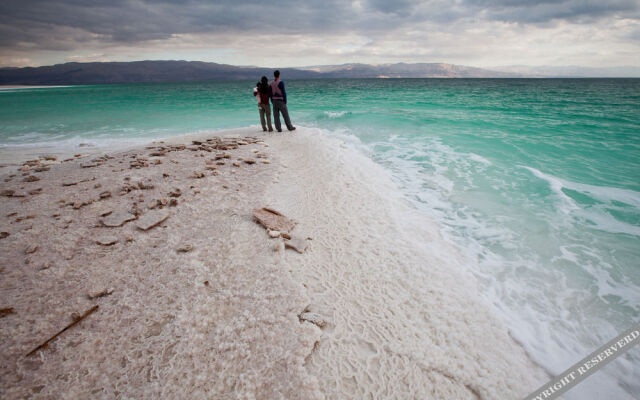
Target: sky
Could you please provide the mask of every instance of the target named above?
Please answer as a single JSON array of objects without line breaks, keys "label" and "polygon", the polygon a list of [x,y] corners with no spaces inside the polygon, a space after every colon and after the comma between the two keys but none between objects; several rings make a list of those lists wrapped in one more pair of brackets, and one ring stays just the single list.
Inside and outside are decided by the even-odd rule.
[{"label": "sky", "polygon": [[274,0],[264,1],[212,0],[0,0],[0,66],[36,66],[78,61],[191,60],[270,67],[289,67],[353,63],[440,62],[487,68],[512,65],[551,66],[577,65],[591,67],[640,66],[640,0],[425,0],[356,0],[352,1]]}]

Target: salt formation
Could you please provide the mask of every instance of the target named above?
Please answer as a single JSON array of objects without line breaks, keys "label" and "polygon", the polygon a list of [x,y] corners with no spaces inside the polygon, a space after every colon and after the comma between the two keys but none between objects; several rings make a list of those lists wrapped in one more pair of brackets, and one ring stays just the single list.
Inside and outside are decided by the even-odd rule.
[{"label": "salt formation", "polygon": [[285,240],[284,244],[286,248],[290,248],[296,251],[301,254],[305,252],[309,245],[309,244],[307,240],[297,236],[290,236],[289,239]]},{"label": "salt formation", "polygon": [[321,315],[316,313],[310,312],[304,312],[299,315],[299,319],[303,321],[307,321],[316,325],[321,328],[326,326],[327,322],[325,318]]},{"label": "salt formation", "polygon": [[102,220],[103,224],[108,227],[119,227],[127,222],[135,219],[135,215],[128,212],[114,212],[116,213],[111,213]]},{"label": "salt formation", "polygon": [[263,207],[262,209],[253,209],[253,217],[262,225],[268,230],[282,232],[289,232],[295,227],[295,223],[277,211],[269,208]]},{"label": "salt formation", "polygon": [[[173,399],[177,398],[248,399],[307,399],[322,398],[317,381],[303,366],[320,335],[318,326],[300,322],[298,315],[309,302],[302,288],[279,264],[283,257],[270,251],[273,241],[265,237],[264,230],[252,221],[250,210],[264,204],[263,194],[275,171],[272,166],[244,163],[232,173],[230,164],[211,171],[207,162],[218,152],[224,152],[222,159],[248,157],[261,142],[258,138],[202,137],[189,146],[166,142],[103,157],[82,157],[49,164],[51,170],[36,172],[42,161],[24,165],[30,174],[39,174],[40,181],[23,182],[21,172],[6,176],[1,186],[0,219],[3,233],[0,242],[0,399],[44,398]],[[69,328],[82,313],[98,306],[93,313]],[[119,241],[108,247],[96,244],[97,238],[106,244]],[[205,174],[193,180],[194,170]],[[41,186],[41,194],[28,194]],[[100,197],[105,190],[115,195]],[[74,209],[75,202],[87,203]]]},{"label": "salt formation", "polygon": [[158,210],[154,210],[148,212],[138,219],[137,224],[138,228],[145,231],[150,229],[165,221],[170,215],[166,212]]},{"label": "salt formation", "polygon": [[[374,163],[334,141],[299,128],[295,135],[269,136],[272,164],[221,165],[210,171],[211,160],[248,159],[263,142],[257,138],[200,137],[187,146],[169,141],[106,156],[68,158],[60,162],[38,161],[24,164],[1,184],[0,287],[0,397],[4,399],[35,398],[213,398],[217,399],[412,398],[498,399],[522,397],[547,380],[481,300],[454,247],[441,239],[438,227],[394,196],[394,187]],[[271,239],[251,217],[255,208],[269,230],[279,230],[281,238],[315,238],[303,255],[283,251],[283,239]],[[95,309],[93,313],[49,342],[42,342],[67,324],[72,313]],[[103,234],[120,239],[109,248],[94,243]],[[22,182],[25,173],[38,174],[40,181]],[[203,172],[206,176],[193,180],[193,171]],[[283,213],[260,207],[270,204]],[[169,198],[181,200],[170,208]]]},{"label": "salt formation", "polygon": [[105,246],[109,246],[114,244],[118,242],[118,238],[116,236],[104,235],[105,236],[100,236],[95,239],[95,243]]},{"label": "salt formation", "polygon": [[455,247],[441,239],[437,225],[409,205],[398,193],[384,170],[360,154],[323,134],[300,130],[295,136],[273,137],[269,144],[280,157],[278,183],[269,187],[267,202],[298,222],[316,239],[303,258],[291,254],[283,258],[285,269],[291,270],[295,280],[304,283],[315,313],[328,316],[332,322],[323,328],[320,340],[306,363],[307,370],[318,380],[326,398],[471,399],[501,399],[522,398],[547,380],[545,373],[529,360],[523,349],[512,339],[504,325],[493,316],[489,305],[482,300]]}]

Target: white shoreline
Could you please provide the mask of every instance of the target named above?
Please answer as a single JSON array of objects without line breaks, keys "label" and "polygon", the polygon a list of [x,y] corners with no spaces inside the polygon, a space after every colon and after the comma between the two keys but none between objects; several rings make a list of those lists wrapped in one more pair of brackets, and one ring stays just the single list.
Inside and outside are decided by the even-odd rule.
[{"label": "white shoreline", "polygon": [[440,237],[440,225],[410,205],[393,183],[387,171],[340,140],[328,137],[323,132],[302,128],[293,135],[279,135],[268,141],[281,160],[277,183],[267,188],[268,204],[298,221],[301,235],[314,237],[308,254],[287,256],[285,263],[295,278],[306,286],[310,301],[309,310],[329,317],[330,325],[324,329],[318,345],[306,365],[328,398],[478,398],[498,399],[523,397],[548,380],[548,374],[529,357],[523,347],[510,336],[507,328],[480,295],[474,278],[466,268],[457,248]]},{"label": "white shoreline", "polygon": [[75,85],[0,85],[0,91],[5,90],[26,89],[48,88],[59,88],[77,86]]},{"label": "white shoreline", "polygon": [[79,153],[82,157],[97,156],[119,152],[139,149],[156,142],[179,143],[215,136],[224,136],[255,135],[261,132],[259,128],[251,126],[241,128],[203,131],[179,134],[179,135],[154,138],[133,138],[119,142],[115,139],[106,141],[93,142],[91,137],[69,147],[67,142],[60,143],[52,142],[43,142],[0,145],[0,176],[13,173],[23,162],[43,156],[55,156],[60,160],[72,158]]}]

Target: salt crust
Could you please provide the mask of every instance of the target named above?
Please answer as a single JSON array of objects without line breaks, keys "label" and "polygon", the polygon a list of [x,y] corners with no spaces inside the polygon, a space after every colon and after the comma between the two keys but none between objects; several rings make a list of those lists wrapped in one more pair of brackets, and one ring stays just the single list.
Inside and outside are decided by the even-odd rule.
[{"label": "salt crust", "polygon": [[[234,399],[393,398],[501,399],[522,397],[547,380],[543,371],[533,364],[479,297],[454,248],[439,237],[438,227],[394,195],[395,189],[380,167],[338,142],[310,129],[298,129],[295,133],[264,136],[267,145],[251,144],[232,151],[234,158],[249,157],[252,149],[269,150],[273,164],[244,164],[234,174],[224,166],[202,179],[192,179],[194,171],[205,171],[210,154],[187,150],[167,153],[162,163],[135,170],[126,169],[131,155],[152,151],[140,148],[119,154],[98,167],[80,168],[87,160],[67,162],[39,174],[39,182],[2,182],[0,189],[43,188],[41,194],[1,201],[0,219],[11,235],[0,240],[0,307],[14,307],[16,313],[0,319],[0,398]],[[113,229],[99,223],[104,208],[129,209],[165,196],[177,186],[182,192],[177,206],[170,208],[170,219],[144,233],[131,223]],[[313,239],[305,254],[272,250],[273,240],[251,218],[252,209],[268,205],[299,222],[293,233]],[[59,199],[76,195],[93,196],[106,189],[117,194],[125,177],[150,179],[155,188],[113,196],[80,208],[60,207]],[[30,358],[23,355],[70,321],[71,312],[81,312],[98,303],[101,309]],[[298,315],[305,311],[324,315],[328,321],[322,330],[312,323],[299,321]],[[115,235],[122,240],[108,248],[94,243],[98,234]],[[113,287],[113,294],[91,300],[87,294],[97,287]],[[24,254],[28,243],[40,245],[34,253]],[[61,183],[70,179],[84,181],[66,188]],[[254,135],[246,130],[235,130],[233,135]],[[176,251],[188,244],[190,252]]]},{"label": "salt crust", "polygon": [[[0,190],[42,187],[41,194],[19,198],[4,198],[0,204],[0,223],[10,235],[0,241],[0,307],[14,307],[15,313],[0,319],[0,399],[72,399],[76,398],[115,399],[306,399],[322,397],[316,379],[307,373],[303,363],[319,337],[319,328],[297,318],[309,302],[302,285],[294,281],[281,265],[282,255],[272,252],[273,241],[251,217],[252,209],[263,206],[263,192],[273,179],[275,164],[244,164],[232,175],[228,165],[208,171],[206,161],[215,157],[215,152],[185,150],[167,152],[158,164],[143,161],[154,149],[139,148],[116,155],[92,168],[80,168],[90,162],[87,158],[51,165],[50,170],[38,173],[39,182],[23,182],[21,173],[0,185]],[[100,222],[105,208],[145,214],[154,200],[175,198],[167,195],[177,187],[182,191],[176,206],[162,208],[171,216],[159,225],[142,232],[133,220],[118,227],[106,227]],[[58,338],[47,348],[26,359],[25,354],[72,321],[70,314],[87,310],[96,303],[101,308]],[[76,209],[59,201],[79,196],[95,198],[106,189],[114,195]],[[251,149],[266,150],[261,143],[252,143],[227,151],[236,158],[252,155]],[[123,185],[145,179],[154,188],[122,190]],[[97,236],[116,236],[119,242],[107,247],[95,243]],[[113,288],[111,295],[90,299],[96,288]],[[30,243],[40,246],[30,255],[24,251]],[[193,179],[194,171],[205,172],[205,178]],[[63,180],[80,182],[72,186],[62,186]],[[189,244],[191,252],[177,251]],[[233,134],[252,135],[248,130]]]},{"label": "salt crust", "polygon": [[267,188],[268,204],[299,223],[294,233],[312,237],[313,241],[305,254],[288,253],[283,262],[287,270],[308,288],[310,303],[308,310],[327,316],[330,322],[322,331],[322,336],[306,365],[310,373],[318,379],[326,398],[428,399],[521,399],[548,380],[546,373],[529,359],[524,351],[510,336],[504,325],[493,316],[490,306],[481,300],[474,281],[464,267],[459,251],[440,236],[438,225],[401,198],[386,172],[372,161],[336,139],[330,139],[320,131],[301,129],[294,135],[280,135],[269,141],[270,148],[279,156],[278,183]]}]

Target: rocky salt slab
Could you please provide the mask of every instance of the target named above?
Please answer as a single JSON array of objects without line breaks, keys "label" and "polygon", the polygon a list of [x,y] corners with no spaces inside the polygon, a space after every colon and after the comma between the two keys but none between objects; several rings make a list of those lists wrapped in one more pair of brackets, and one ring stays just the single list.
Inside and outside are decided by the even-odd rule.
[{"label": "rocky salt slab", "polygon": [[119,227],[123,225],[127,222],[136,219],[136,216],[128,212],[124,212],[114,212],[108,215],[102,219],[102,225],[109,227]]},{"label": "rocky salt slab", "polygon": [[294,222],[279,212],[275,210],[265,207],[259,209],[253,209],[253,215],[254,219],[262,225],[268,230],[276,231],[281,232],[290,232],[295,226],[295,222]]},{"label": "rocky salt slab", "polygon": [[150,229],[158,225],[164,221],[169,218],[169,213],[165,211],[157,210],[153,210],[148,212],[138,219],[137,224],[136,224],[138,228],[145,231]]},{"label": "rocky salt slab", "polygon": [[286,248],[290,248],[296,251],[301,254],[305,252],[307,249],[309,245],[309,243],[306,239],[295,236],[291,236],[291,238],[287,240],[285,240],[284,244]]},{"label": "rocky salt slab", "polygon": [[306,321],[314,324],[321,328],[326,326],[327,322],[326,318],[323,316],[317,313],[309,312],[304,312],[299,315],[299,319],[302,321]]},{"label": "rocky salt slab", "polygon": [[[226,152],[221,160],[251,157],[250,145],[258,141],[243,131],[240,138],[201,137],[193,152],[177,142],[155,143],[153,149],[140,148],[90,160],[59,157],[69,160],[38,173],[41,194],[29,195],[37,183],[22,183],[23,175],[16,175],[0,185],[0,190],[17,192],[25,197],[2,197],[0,219],[4,238],[0,241],[0,290],[3,308],[14,308],[17,314],[4,317],[0,337],[3,362],[0,371],[0,396],[4,399],[41,398],[218,398],[311,399],[323,397],[316,379],[306,372],[304,365],[320,335],[313,324],[300,324],[297,315],[310,303],[300,282],[295,282],[279,264],[286,254],[271,252],[272,241],[250,217],[252,209],[261,206],[264,190],[274,180],[278,165],[241,167],[233,175],[225,166],[201,179],[190,178],[195,171],[206,172],[206,161],[218,152]],[[155,199],[156,208],[172,206],[169,222],[143,232],[137,225],[150,216],[147,206]],[[71,322],[71,317],[99,305],[99,310],[28,357],[29,352]],[[165,162],[158,164],[147,155],[159,151]],[[96,244],[96,237],[113,236],[103,243],[119,242],[110,246]],[[27,255],[26,244],[37,244],[41,249]],[[79,200],[95,200],[76,209],[70,206]],[[124,182],[137,187],[119,195]],[[129,223],[135,216],[131,211],[140,212],[138,221]],[[283,362],[273,364],[274,354]],[[198,251],[176,251],[189,249],[188,244]],[[152,218],[149,226],[162,219]]]},{"label": "rocky salt slab", "polygon": [[179,253],[186,253],[192,251],[194,248],[194,246],[190,244],[184,244],[180,246],[175,250]]},{"label": "rocky salt slab", "polygon": [[91,290],[88,294],[88,298],[93,299],[103,297],[109,295],[110,295],[114,292],[114,288],[106,288],[102,287],[104,288],[95,288]]},{"label": "rocky salt slab", "polygon": [[118,238],[115,236],[100,236],[95,239],[95,243],[105,246],[110,246],[115,244],[118,242]]},{"label": "rocky salt slab", "polygon": [[281,233],[279,231],[273,230],[268,230],[268,235],[272,238],[277,238],[281,236]]}]

